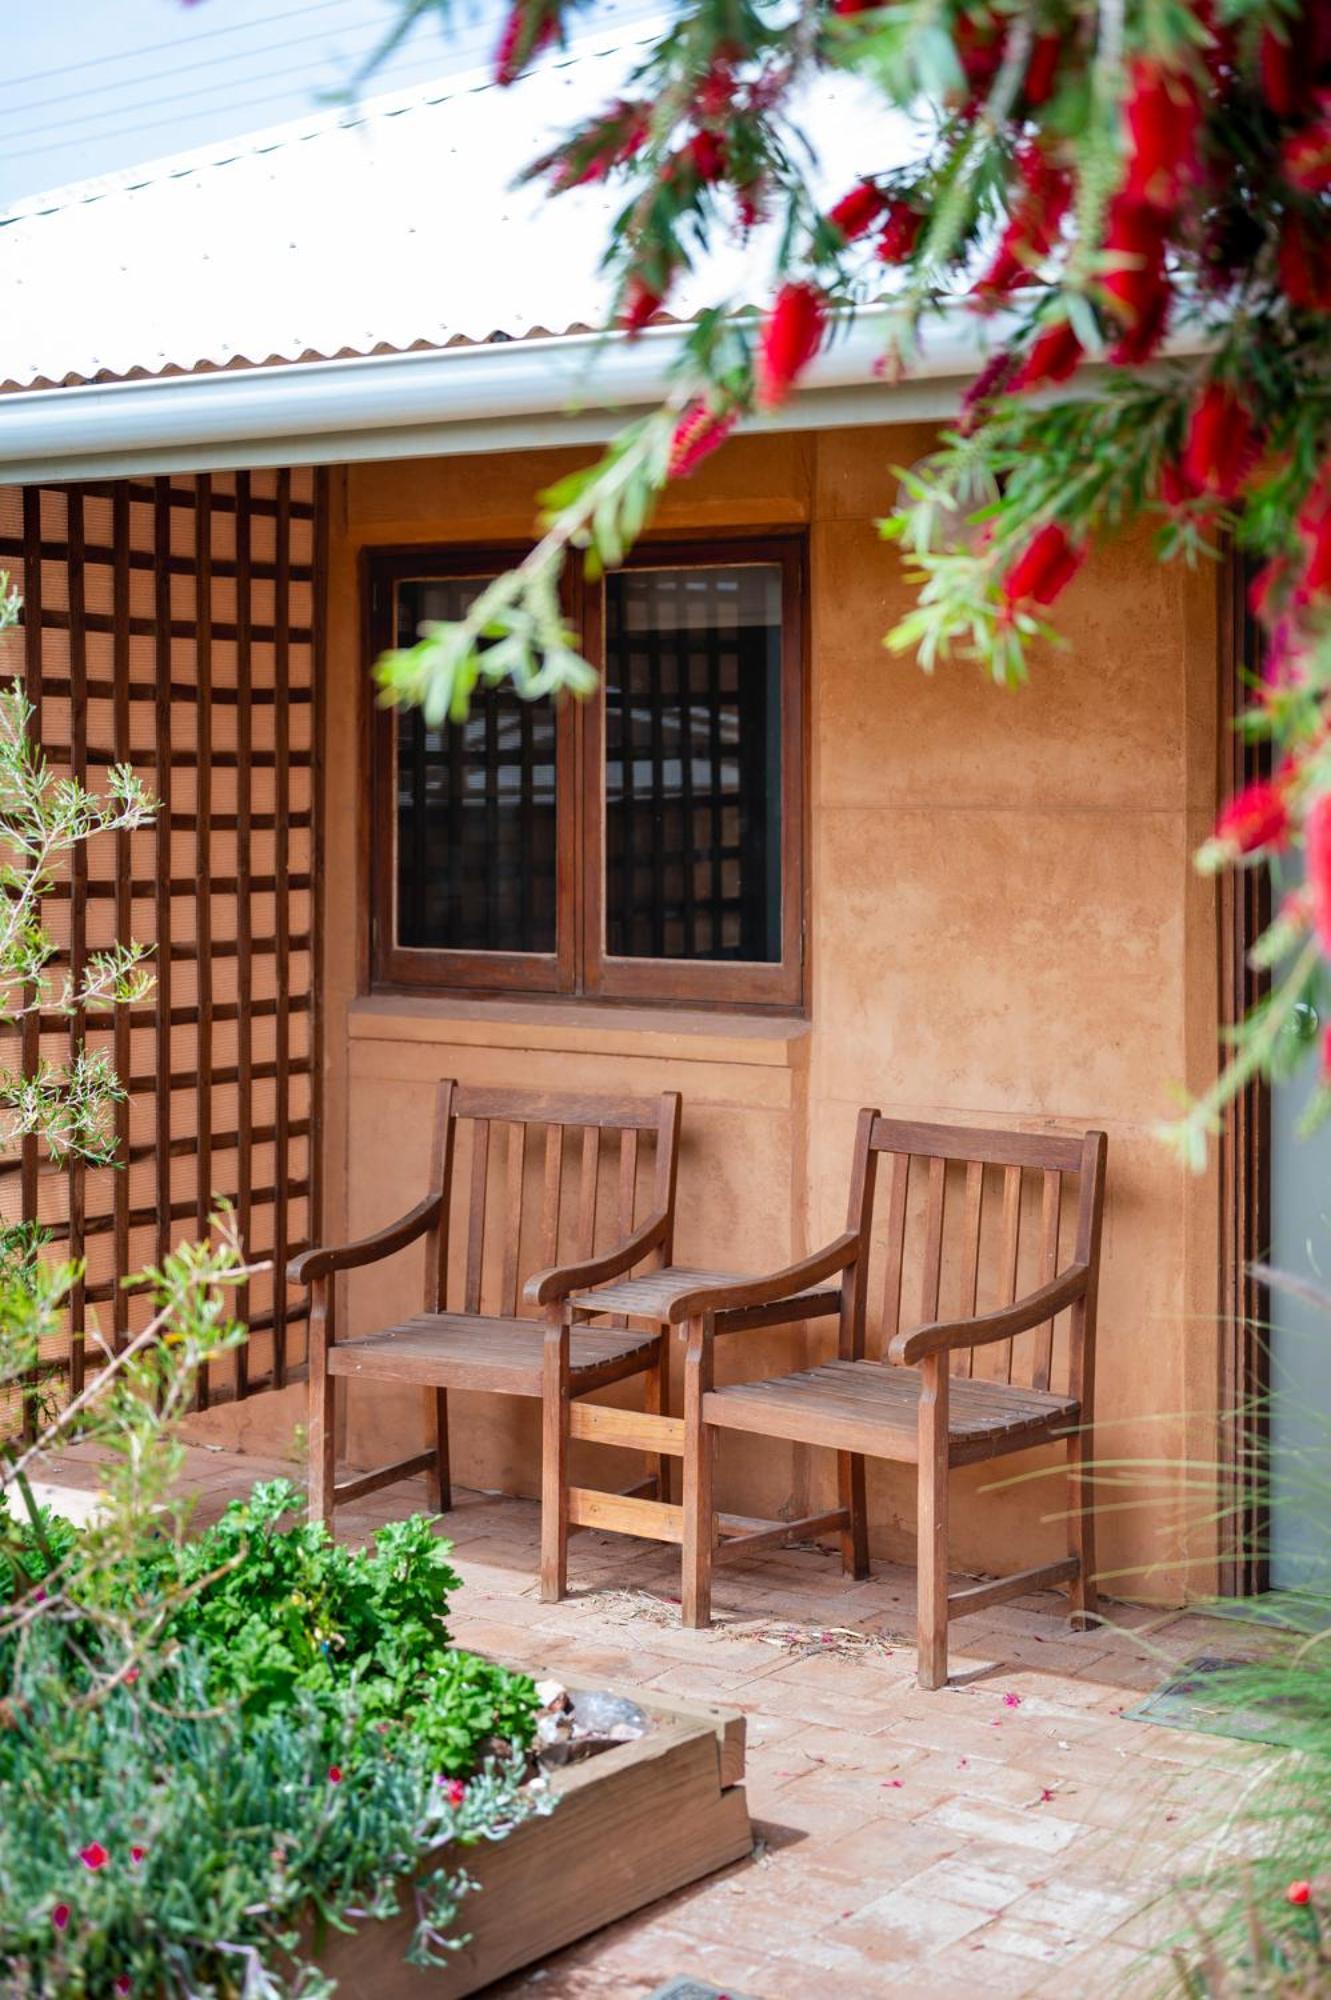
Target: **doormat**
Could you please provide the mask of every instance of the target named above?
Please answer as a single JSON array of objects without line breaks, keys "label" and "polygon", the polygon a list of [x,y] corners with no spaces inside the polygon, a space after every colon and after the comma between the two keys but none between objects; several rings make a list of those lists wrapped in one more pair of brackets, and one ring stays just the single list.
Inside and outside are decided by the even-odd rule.
[{"label": "doormat", "polygon": [[679,1977],[658,1988],[648,2000],[756,2000],[755,1996],[741,1994],[730,1988],[718,1988],[713,1985],[687,1977]]},{"label": "doormat", "polygon": [[1273,1590],[1252,1597],[1228,1599],[1218,1603],[1198,1606],[1207,1615],[1311,1636],[1331,1630],[1331,1599],[1299,1590]]},{"label": "doormat", "polygon": [[1160,1688],[1123,1713],[1124,1718],[1287,1748],[1297,1742],[1300,1718],[1297,1707],[1288,1701],[1250,1708],[1237,1708],[1216,1689],[1216,1678],[1232,1674],[1252,1664],[1247,1660],[1202,1654],[1187,1662]]}]

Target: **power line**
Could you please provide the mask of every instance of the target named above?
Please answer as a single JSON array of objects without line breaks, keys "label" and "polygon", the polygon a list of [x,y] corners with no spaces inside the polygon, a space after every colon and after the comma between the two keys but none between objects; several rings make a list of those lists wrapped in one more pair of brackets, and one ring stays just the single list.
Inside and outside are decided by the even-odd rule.
[{"label": "power line", "polygon": [[[296,64],[288,63],[274,69],[243,76],[221,78],[187,91],[172,91],[132,102],[119,100],[103,110],[86,112],[66,127],[66,136],[76,143],[89,127],[107,120],[153,109],[164,104],[181,105],[228,90],[241,90],[282,78],[289,79],[301,73]],[[50,130],[50,120],[43,120],[39,125],[4,132],[4,139],[13,140],[42,136]],[[378,33],[365,46],[365,50],[343,51],[347,55],[371,52],[382,38]],[[42,107],[24,105],[21,110],[36,110]],[[253,55],[262,56],[267,50],[255,50]],[[93,139],[106,135],[87,133]],[[163,79],[172,72],[161,72]]]},{"label": "power line", "polygon": [[[42,144],[0,153],[0,164],[56,151],[74,150],[80,143],[78,136],[67,131]],[[179,123],[174,114],[159,119],[139,122],[108,132],[93,134],[85,143],[92,145],[109,145],[117,140]],[[240,99],[228,106],[218,106],[214,115],[220,117],[226,112],[239,112],[278,101],[289,102],[292,92],[288,89],[268,92],[258,97]],[[204,137],[179,150],[196,151],[199,147],[250,136],[233,128],[211,138]],[[310,106],[310,116],[317,115],[320,107]],[[206,118],[208,114],[198,113],[199,118]],[[122,170],[111,168],[109,172]]]},{"label": "power line", "polygon": [[[327,27],[307,34],[220,56],[216,55],[138,75],[133,82],[137,86],[184,75],[202,68],[215,68],[220,65],[240,61],[251,55],[258,57],[318,41],[326,41],[330,33],[338,33],[338,29]],[[65,92],[49,98],[28,101],[14,108],[22,113],[58,107],[87,97],[105,95],[107,85],[102,81],[73,92]],[[343,35],[361,32],[371,24],[349,24],[340,31]],[[379,25],[372,28],[371,48],[383,39],[384,31]],[[115,108],[121,111],[135,109],[133,105],[121,103]],[[241,78],[234,81],[243,82],[250,80]]]},{"label": "power line", "polygon": [[[135,49],[106,54],[76,63],[65,63],[46,70],[0,79],[0,89],[16,89],[24,85],[93,68],[103,69],[107,63],[135,59],[142,56],[159,54],[183,46],[179,40],[167,40]],[[267,17],[265,26],[350,4],[353,0],[307,0],[307,4]],[[191,35],[186,46],[192,47],[198,43],[252,30],[256,24],[251,22],[237,23]]]}]

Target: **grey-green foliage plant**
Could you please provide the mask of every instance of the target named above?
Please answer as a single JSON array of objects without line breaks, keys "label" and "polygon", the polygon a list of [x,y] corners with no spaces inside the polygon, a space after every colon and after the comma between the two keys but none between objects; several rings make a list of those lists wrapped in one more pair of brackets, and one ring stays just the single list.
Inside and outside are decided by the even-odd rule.
[{"label": "grey-green foliage plant", "polygon": [[[54,773],[32,734],[33,711],[19,680],[0,690],[0,1026],[13,1028],[31,1015],[58,1013],[74,1019],[136,1003],[152,989],[147,948],[127,940],[89,954],[82,966],[58,976],[52,970],[58,948],[44,917],[44,902],[73,853],[97,836],[130,832],[152,823],[155,801],[128,766],[111,768],[104,793]],[[79,1042],[65,1062],[41,1061],[33,1071],[0,1070],[0,1143],[9,1146],[29,1135],[36,1136],[54,1162],[110,1162],[115,1146],[113,1107],[124,1091],[107,1053]],[[22,607],[7,575],[0,572],[0,634],[14,627]]]},{"label": "grey-green foliage plant", "polygon": [[[261,1716],[213,1699],[210,1663],[197,1648],[184,1648],[150,1683],[122,1681],[91,1708],[69,1701],[66,1658],[45,1651],[53,1633],[44,1627],[41,1649],[28,1660],[24,1700],[0,1739],[0,1993],[39,2000],[94,2000],[120,1993],[200,2000],[313,2000],[334,1990],[317,1963],[331,1935],[396,1913],[404,1895],[416,1918],[408,1957],[421,1966],[441,1965],[462,1940],[450,1932],[470,1880],[461,1861],[469,1844],[498,1838],[548,1805],[546,1794],[523,1783],[520,1762],[486,1757],[465,1782],[441,1780],[430,1745],[405,1720],[380,1736],[366,1737],[360,1690],[350,1685],[325,1702],[301,1692]],[[330,1731],[351,1746],[336,1764],[329,1759]]]}]

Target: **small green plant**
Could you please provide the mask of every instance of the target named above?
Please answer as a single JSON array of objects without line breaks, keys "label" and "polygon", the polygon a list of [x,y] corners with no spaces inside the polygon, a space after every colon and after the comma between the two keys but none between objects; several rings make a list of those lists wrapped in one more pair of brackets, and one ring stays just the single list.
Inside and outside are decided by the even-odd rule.
[{"label": "small green plant", "polygon": [[529,1744],[538,1703],[532,1680],[452,1647],[445,1622],[447,1599],[459,1581],[449,1562],[450,1545],[436,1537],[431,1520],[421,1514],[380,1529],[370,1547],[354,1550],[335,1544],[323,1525],[305,1521],[303,1496],[287,1481],[258,1484],[247,1501],[233,1503],[216,1526],[176,1549],[157,1566],[151,1582],[163,1599],[180,1601],[164,1636],[196,1647],[208,1662],[209,1699],[238,1703],[246,1714],[265,1715],[300,1696],[336,1712],[343,1693],[354,1691],[362,1731],[410,1716],[412,1733],[446,1775],[464,1774],[474,1768],[479,1744]]}]

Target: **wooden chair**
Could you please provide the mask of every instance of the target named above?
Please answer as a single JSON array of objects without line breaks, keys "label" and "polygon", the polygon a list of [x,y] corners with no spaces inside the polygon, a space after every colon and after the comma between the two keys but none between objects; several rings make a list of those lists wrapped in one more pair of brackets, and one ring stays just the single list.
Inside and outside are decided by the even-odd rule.
[{"label": "wooden chair", "polygon": [[[559,1260],[562,1216],[578,1263],[569,1267],[571,1284],[587,1273],[611,1278],[644,1262],[670,1259],[672,1242],[681,1100],[675,1091],[652,1098],[609,1098],[465,1087],[448,1080],[438,1086],[429,1187],[422,1200],[402,1219],[346,1247],[311,1249],[289,1263],[288,1278],[312,1289],[309,1352],[310,1514],[329,1523],[336,1506],[423,1471],[432,1472],[440,1510],[451,1507],[447,1400],[450,1389],[547,1398],[546,1440],[552,1435],[547,1399],[570,1399],[634,1375],[644,1376],[646,1408],[661,1410],[668,1358],[661,1334],[618,1327],[567,1331],[558,1302],[545,1310],[544,1322],[518,1311],[520,1281],[534,1261],[547,1268]],[[335,1400],[337,1380],[416,1384],[430,1393],[435,1439],[430,1449],[339,1483],[335,1476]],[[423,1311],[412,1318],[342,1343],[336,1337],[336,1274],[373,1265],[423,1238],[426,1242]],[[595,1256],[598,1214],[613,1208],[617,1242]],[[638,1223],[639,1182],[650,1184],[650,1214]],[[468,1132],[465,1169],[456,1171],[462,1131]],[[618,1159],[611,1158],[605,1141],[618,1135]]]},{"label": "wooden chair", "polygon": [[[1075,1137],[961,1129],[886,1119],[869,1109],[859,1115],[849,1213],[864,1218],[863,1254],[844,1263],[837,1359],[793,1374],[716,1389],[712,1381],[714,1337],[720,1325],[704,1302],[692,1302],[687,1368],[703,1427],[688,1440],[698,1463],[686,1461],[684,1603],[688,1623],[708,1623],[713,1554],[738,1555],[774,1538],[768,1533],[728,1537],[724,1521],[712,1519],[710,1461],[717,1432],[731,1430],[833,1448],[839,1458],[843,1562],[855,1577],[868,1574],[864,1460],[871,1457],[917,1465],[920,1677],[926,1688],[946,1683],[948,1621],[1030,1591],[1067,1583],[1078,1624],[1096,1614],[1093,1521],[1086,1478],[1093,1414],[1094,1356],[1106,1140],[1098,1131]],[[1069,1482],[1069,1554],[1062,1560],[948,1593],[948,1476],[951,1468],[1057,1441],[1066,1441]],[[873,1247],[883,1261],[875,1359],[865,1353]],[[903,1283],[912,1247],[917,1251],[918,1309],[902,1326]],[[877,1167],[882,1154],[890,1158],[881,1233],[872,1230]],[[1038,1218],[1038,1240],[1024,1261],[1035,1284],[1018,1297],[1023,1234],[1030,1239]],[[1064,1215],[1075,1212],[1070,1259],[1063,1262]],[[1065,1203],[1065,1182],[1078,1182],[1075,1204]]]}]

